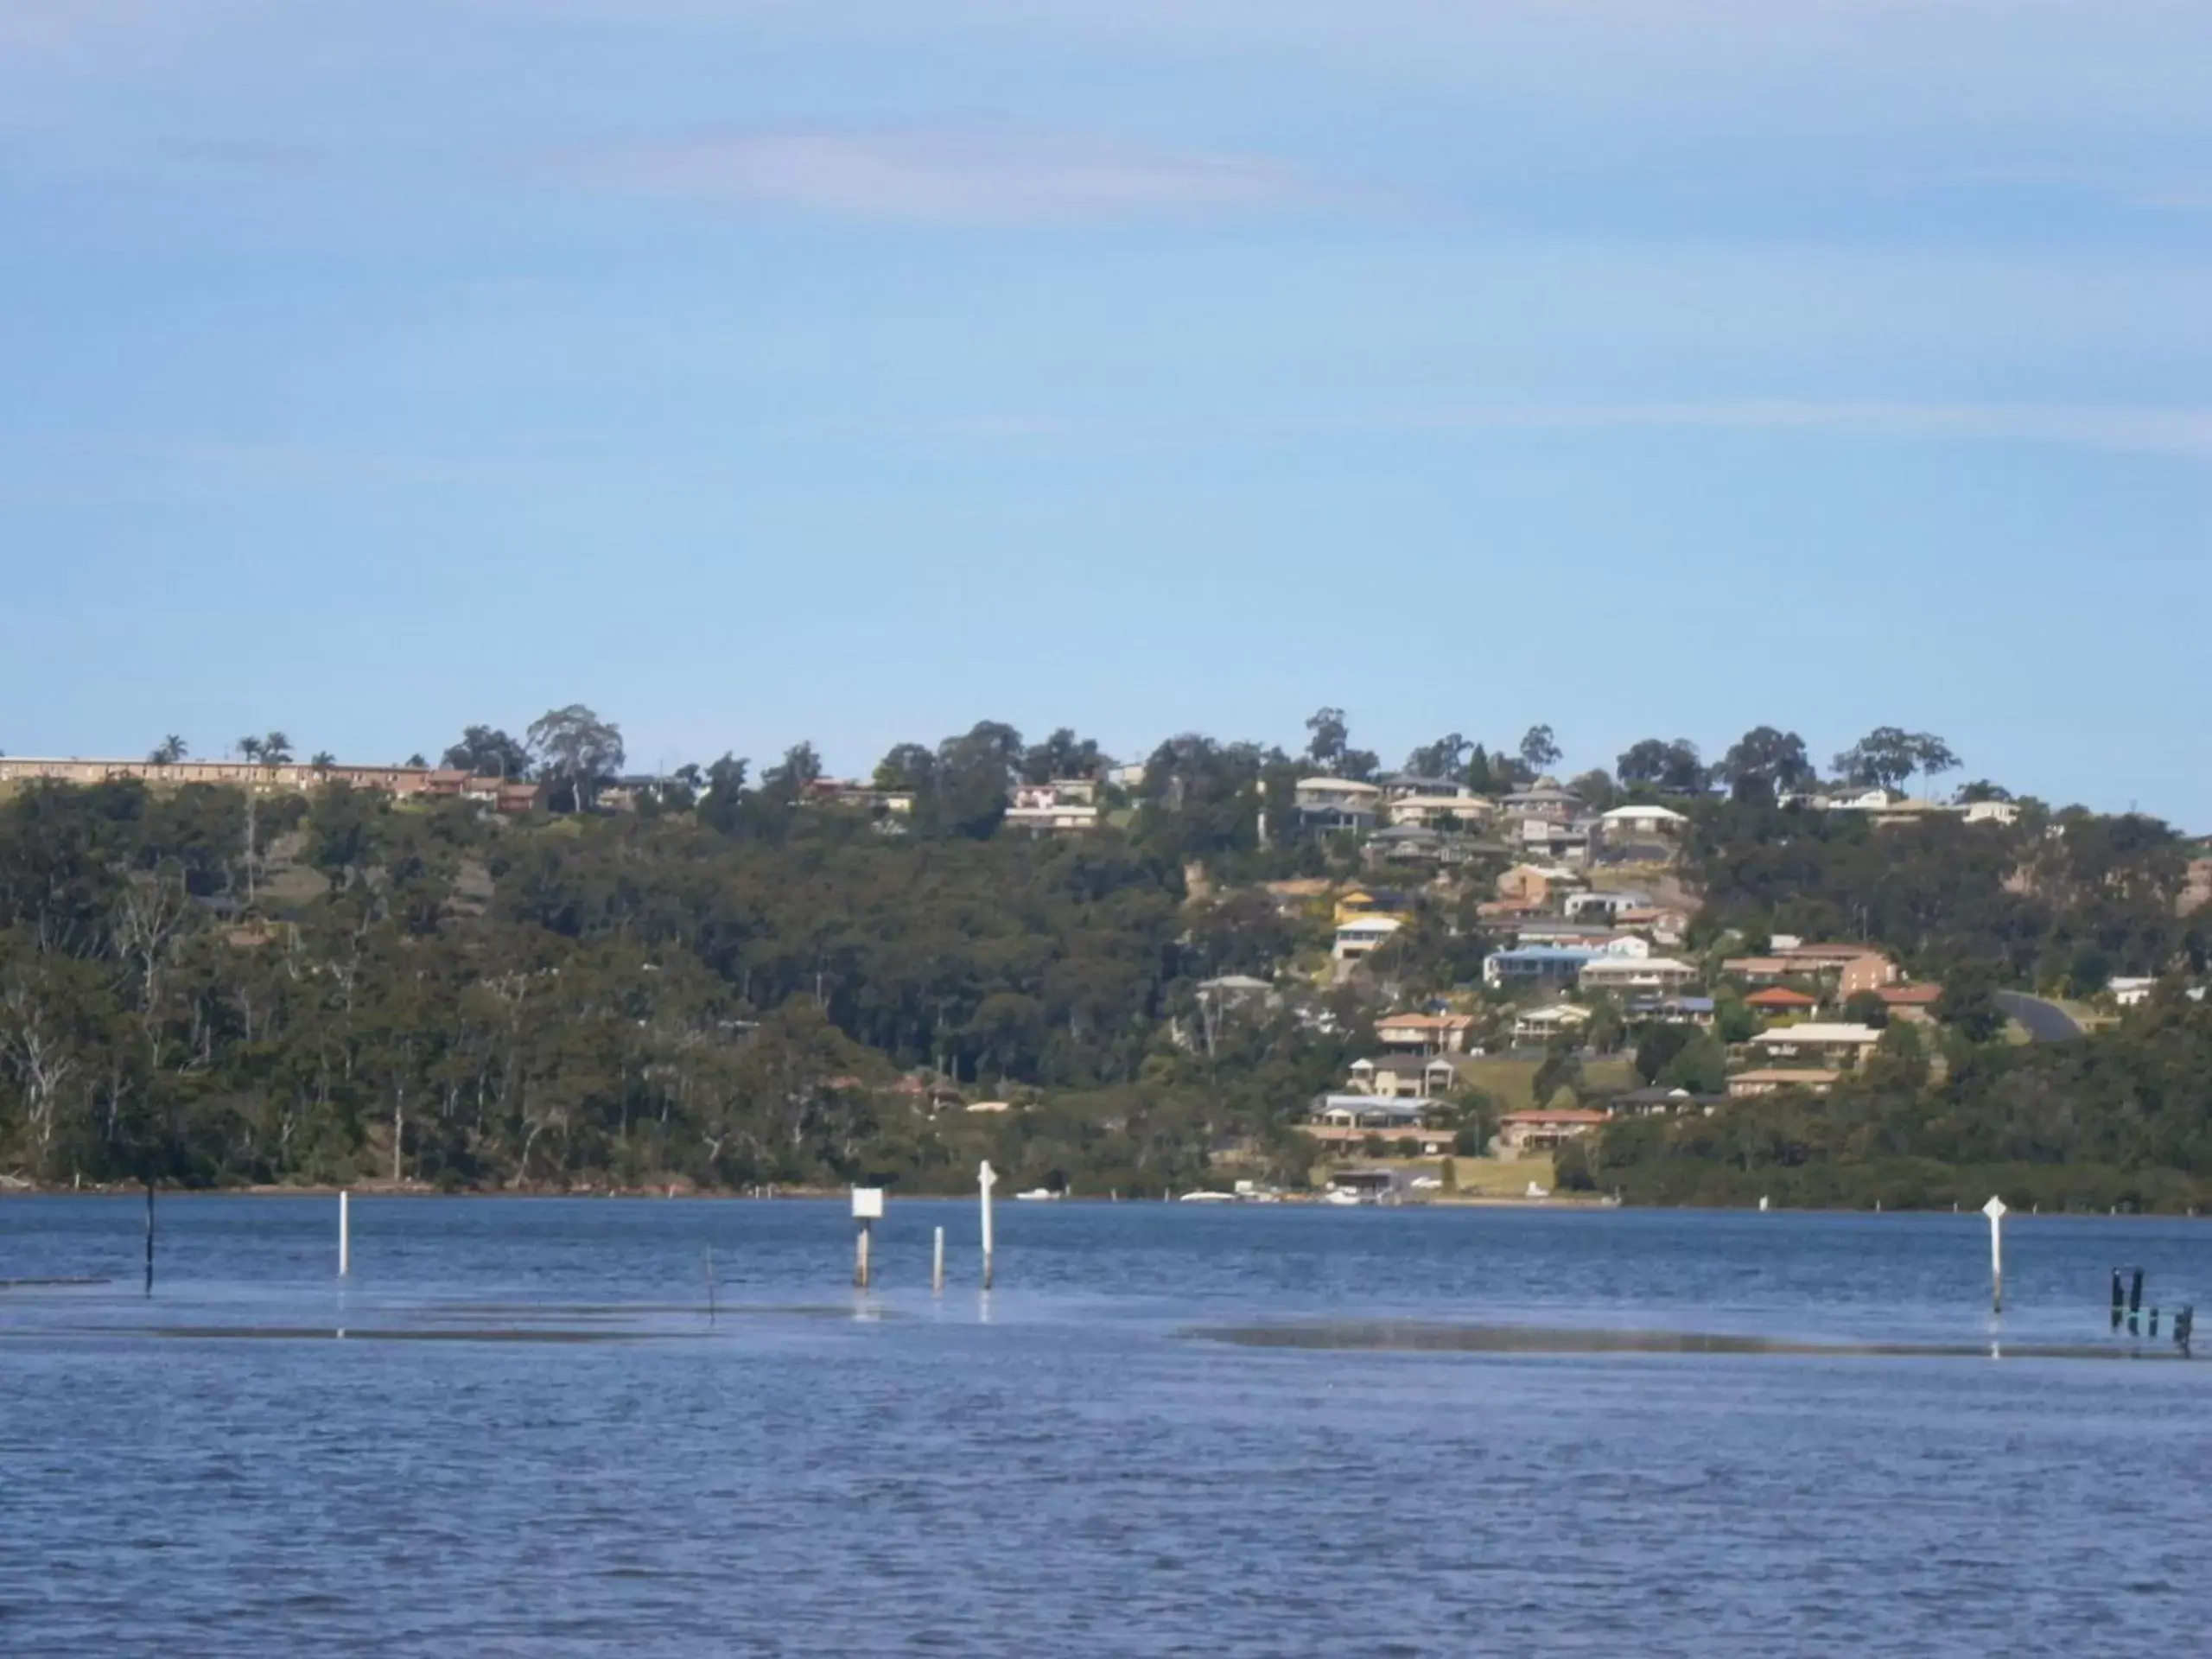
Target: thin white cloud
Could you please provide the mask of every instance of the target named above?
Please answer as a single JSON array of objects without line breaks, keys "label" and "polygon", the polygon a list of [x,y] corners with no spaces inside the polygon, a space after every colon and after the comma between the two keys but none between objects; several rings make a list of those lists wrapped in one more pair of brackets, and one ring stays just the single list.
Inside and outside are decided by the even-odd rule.
[{"label": "thin white cloud", "polygon": [[2212,408],[2175,406],[2004,404],[2000,404],[1746,400],[1581,405],[1481,406],[1387,415],[1355,424],[1409,430],[1516,431],[1682,430],[1824,434],[1942,442],[1968,441],[2045,444],[2212,461]]},{"label": "thin white cloud", "polygon": [[1260,158],[1141,149],[1080,136],[1032,130],[918,126],[880,129],[795,128],[743,130],[611,147],[572,160],[564,171],[596,188],[719,207],[931,226],[1064,225],[1253,217],[1323,207],[1339,197],[1295,171]]},{"label": "thin white cloud", "polygon": [[1885,439],[1929,444],[1971,442],[2046,446],[2212,462],[2212,407],[1796,400],[1775,399],[1594,404],[1509,404],[1344,410],[1337,413],[1118,419],[1054,416],[925,418],[906,423],[821,423],[747,429],[750,441],[832,443],[881,442],[970,442],[1027,447],[1186,449],[1211,443],[1421,434],[1590,435],[1635,432]]}]

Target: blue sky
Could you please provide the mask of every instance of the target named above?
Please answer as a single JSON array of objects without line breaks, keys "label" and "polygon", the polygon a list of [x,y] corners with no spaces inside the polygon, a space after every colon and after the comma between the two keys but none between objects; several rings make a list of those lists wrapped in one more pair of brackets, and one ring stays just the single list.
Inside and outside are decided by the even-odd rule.
[{"label": "blue sky", "polygon": [[1451,728],[1498,742],[1546,721],[1579,768],[1655,734],[1719,748],[1754,722],[1797,728],[1822,759],[1877,723],[1930,729],[2016,790],[2212,826],[2202,644],[2212,591],[2212,7],[2162,0],[0,0],[0,739],[11,753],[138,753],[173,730],[205,754],[271,726],[348,758],[388,760],[577,700],[620,721],[641,766],[817,742],[839,771],[987,718],[1076,728],[1130,756],[1177,729],[1299,743],[1306,714],[1332,702],[1386,759]]}]

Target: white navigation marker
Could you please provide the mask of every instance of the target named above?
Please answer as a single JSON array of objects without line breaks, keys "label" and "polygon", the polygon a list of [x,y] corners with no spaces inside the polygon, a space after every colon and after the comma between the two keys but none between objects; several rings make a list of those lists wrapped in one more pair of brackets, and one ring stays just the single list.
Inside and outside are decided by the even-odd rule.
[{"label": "white navigation marker", "polygon": [[1989,1221],[1992,1262],[1993,1287],[1993,1312],[2002,1313],[2003,1275],[2001,1232],[2001,1219],[2007,1212],[2007,1207],[1999,1197],[1992,1196],[1981,1210]]},{"label": "white navigation marker", "polygon": [[884,1216],[884,1192],[881,1188],[854,1187],[850,1194],[852,1213],[857,1225],[855,1286],[862,1290],[869,1289],[872,1281],[872,1224]]},{"label": "white navigation marker", "polygon": [[339,1274],[342,1277],[350,1276],[350,1192],[342,1190],[339,1195]]},{"label": "white navigation marker", "polygon": [[982,1286],[987,1290],[992,1287],[994,1246],[992,1191],[998,1179],[989,1162],[986,1160],[980,1164],[978,1174],[982,1234]]}]

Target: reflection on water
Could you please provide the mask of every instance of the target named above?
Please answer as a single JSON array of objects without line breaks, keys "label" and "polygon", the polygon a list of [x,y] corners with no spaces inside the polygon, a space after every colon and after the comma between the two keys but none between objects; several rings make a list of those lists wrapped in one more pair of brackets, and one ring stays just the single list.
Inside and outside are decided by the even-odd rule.
[{"label": "reflection on water", "polygon": [[[156,1294],[138,1295],[129,1200],[0,1201],[0,1279],[115,1276],[117,1284],[0,1289],[0,1651],[674,1653],[1869,1653],[2199,1651],[2203,1497],[2212,1466],[2212,1364],[2082,1365],[2075,1357],[2164,1351],[2107,1335],[2108,1273],[2139,1262],[2164,1302],[2212,1304],[2212,1227],[2036,1217],[2007,1228],[2007,1313],[1990,1316],[1981,1217],[1361,1211],[1039,1205],[1001,1212],[995,1289],[976,1288],[973,1205],[893,1204],[877,1232],[874,1290],[850,1293],[850,1219],[839,1205],[356,1200],[352,1280],[335,1279],[334,1206],[321,1199],[165,1202]],[[930,1234],[946,1227],[950,1283],[930,1295]],[[699,1262],[712,1248],[718,1300],[708,1309]]]}]

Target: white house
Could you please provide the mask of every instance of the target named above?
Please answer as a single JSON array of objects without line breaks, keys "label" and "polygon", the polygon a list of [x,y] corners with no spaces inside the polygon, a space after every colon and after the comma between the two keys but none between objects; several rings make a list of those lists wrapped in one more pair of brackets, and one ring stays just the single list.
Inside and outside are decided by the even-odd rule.
[{"label": "white house", "polygon": [[1561,1002],[1529,1008],[1516,1017],[1512,1032],[1514,1043],[1522,1046],[1545,1044],[1555,1036],[1580,1028],[1592,1018],[1591,1010],[1575,1004]]},{"label": "white house", "polygon": [[1295,810],[1300,823],[1315,829],[1370,830],[1376,828],[1382,796],[1381,786],[1362,781],[1323,776],[1302,779],[1294,785]]},{"label": "white house", "polygon": [[1079,831],[1096,828],[1100,819],[1100,810],[1095,803],[1095,785],[1088,779],[1058,780],[1042,785],[1020,784],[1012,788],[1003,824],[1009,829],[1027,829],[1039,833]]},{"label": "white house", "polygon": [[1389,916],[1364,914],[1353,916],[1339,923],[1335,931],[1332,956],[1338,962],[1354,961],[1368,956],[1388,942],[1404,925],[1400,919]]},{"label": "white house", "polygon": [[1880,1041],[1881,1033],[1863,1024],[1808,1022],[1777,1027],[1755,1036],[1751,1042],[1764,1058],[1863,1058]]},{"label": "white house", "polygon": [[1391,824],[1435,827],[1453,823],[1470,828],[1482,828],[1494,817],[1497,808],[1487,799],[1470,794],[1452,796],[1420,794],[1392,797],[1387,806]]},{"label": "white house", "polygon": [[1622,890],[1618,891],[1588,891],[1569,894],[1563,902],[1562,912],[1566,918],[1585,920],[1599,918],[1608,922],[1614,921],[1624,911],[1651,909],[1654,902],[1649,894],[1637,891]]},{"label": "white house", "polygon": [[1584,965],[1578,983],[1583,991],[1677,991],[1697,978],[1697,970],[1693,965],[1677,959],[1658,957],[1599,956]]},{"label": "white house", "polygon": [[1688,821],[1684,815],[1659,804],[1632,804],[1614,808],[1599,815],[1605,833],[1610,837],[1640,836],[1665,836],[1679,834]]}]

